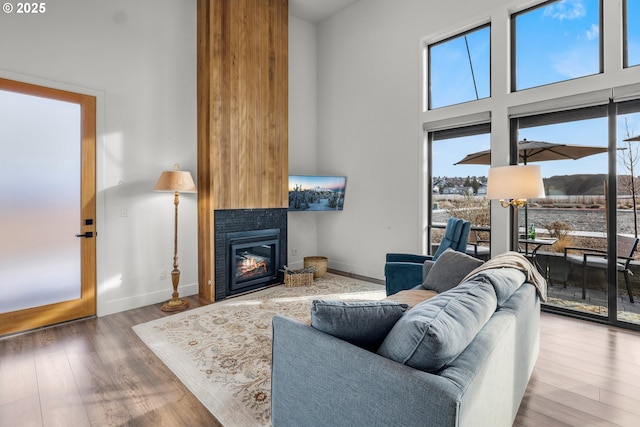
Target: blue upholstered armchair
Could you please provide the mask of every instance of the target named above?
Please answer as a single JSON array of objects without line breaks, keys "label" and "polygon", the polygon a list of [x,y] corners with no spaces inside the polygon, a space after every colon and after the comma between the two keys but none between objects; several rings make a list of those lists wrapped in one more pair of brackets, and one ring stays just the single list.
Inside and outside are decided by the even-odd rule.
[{"label": "blue upholstered armchair", "polygon": [[448,248],[465,253],[467,246],[471,224],[467,221],[456,218],[450,218],[447,223],[445,230],[445,234],[434,256],[393,253],[386,254],[385,274],[387,295],[391,295],[403,290],[410,289],[423,282],[423,268],[426,260],[430,260],[434,261]]}]

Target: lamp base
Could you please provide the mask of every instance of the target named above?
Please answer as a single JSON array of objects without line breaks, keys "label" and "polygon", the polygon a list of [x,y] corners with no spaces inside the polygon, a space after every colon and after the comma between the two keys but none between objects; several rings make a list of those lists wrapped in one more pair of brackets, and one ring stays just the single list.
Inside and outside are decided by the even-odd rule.
[{"label": "lamp base", "polygon": [[[183,310],[189,308],[189,303],[186,301],[179,298],[178,287],[180,276],[180,272],[177,267],[177,255],[174,251],[174,268],[171,273],[172,282],[173,288],[172,299],[166,302],[162,305],[161,310],[167,312],[171,312]],[[176,240],[177,243],[177,237]]]},{"label": "lamp base", "polygon": [[175,298],[164,303],[161,308],[162,311],[169,312],[180,311],[188,308],[190,304],[186,301],[178,298]]}]

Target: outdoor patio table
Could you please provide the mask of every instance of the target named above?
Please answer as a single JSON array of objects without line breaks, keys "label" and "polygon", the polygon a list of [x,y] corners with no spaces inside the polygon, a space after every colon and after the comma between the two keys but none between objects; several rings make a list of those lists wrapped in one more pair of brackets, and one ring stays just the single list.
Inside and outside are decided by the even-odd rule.
[{"label": "outdoor patio table", "polygon": [[[525,256],[529,257],[538,270],[548,279],[548,273],[546,269],[542,269],[536,258],[539,249],[544,246],[550,246],[557,242],[557,238],[544,238],[546,239],[537,238],[533,239],[529,238],[520,238],[519,243],[524,245],[525,249]],[[535,246],[529,252],[529,245]]]}]

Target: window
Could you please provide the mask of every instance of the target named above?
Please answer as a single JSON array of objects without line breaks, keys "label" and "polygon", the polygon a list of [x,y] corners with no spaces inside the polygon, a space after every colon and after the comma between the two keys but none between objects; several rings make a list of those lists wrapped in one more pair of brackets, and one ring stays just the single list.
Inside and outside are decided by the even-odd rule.
[{"label": "window", "polygon": [[625,0],[625,37],[624,41],[625,45],[624,50],[624,59],[625,67],[628,67],[640,65],[640,27],[638,24],[640,21],[640,2],[636,0]]},{"label": "window", "polygon": [[482,27],[429,46],[429,108],[432,109],[490,97],[490,25]]},{"label": "window", "polygon": [[600,0],[555,0],[518,13],[512,16],[512,90],[516,91],[601,73],[603,69],[601,49],[601,9]]},{"label": "window", "polygon": [[[488,259],[490,254],[490,205],[486,195],[488,169],[491,161],[490,144],[490,124],[481,124],[432,132],[429,146],[430,158],[432,158],[430,200],[431,206],[429,226],[430,231],[429,240],[433,246],[441,241],[446,223],[449,218],[454,217],[469,221],[472,227],[469,238],[468,254],[483,259]],[[436,252],[432,246],[432,253]]]}]

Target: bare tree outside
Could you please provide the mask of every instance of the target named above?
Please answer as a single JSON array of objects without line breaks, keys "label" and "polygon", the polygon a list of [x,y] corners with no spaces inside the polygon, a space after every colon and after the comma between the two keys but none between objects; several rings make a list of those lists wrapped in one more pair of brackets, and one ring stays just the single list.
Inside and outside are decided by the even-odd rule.
[{"label": "bare tree outside", "polygon": [[637,199],[636,199],[639,186],[634,171],[635,166],[639,162],[640,156],[638,144],[632,144],[633,141],[629,140],[632,136],[628,126],[628,122],[625,117],[625,137],[627,146],[622,148],[620,152],[620,159],[623,165],[629,173],[629,175],[619,175],[619,184],[631,196],[634,222],[634,231],[635,237],[638,237]]}]

